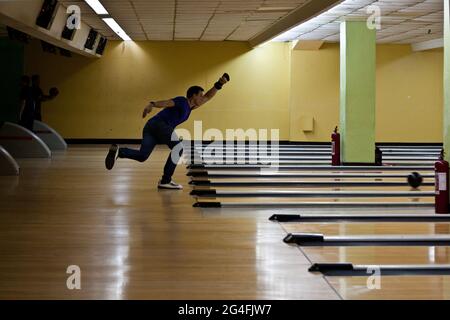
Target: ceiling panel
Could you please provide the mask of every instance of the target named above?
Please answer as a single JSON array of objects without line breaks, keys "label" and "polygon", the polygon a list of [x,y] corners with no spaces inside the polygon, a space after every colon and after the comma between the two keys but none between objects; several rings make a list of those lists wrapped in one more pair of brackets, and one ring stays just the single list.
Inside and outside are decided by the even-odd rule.
[{"label": "ceiling panel", "polygon": [[[208,41],[241,40],[245,41],[279,20],[297,8],[311,0],[173,0],[100,0],[109,13],[134,40],[199,40]],[[103,22],[83,0],[75,1],[61,1],[66,6],[74,4],[80,7],[83,21],[99,31],[106,31],[108,38],[113,39],[119,39]]]},{"label": "ceiling panel", "polygon": [[[134,40],[160,40],[247,41],[263,31],[296,9],[305,4],[311,0],[149,0],[100,0],[111,15]],[[285,41],[300,39],[319,40],[338,42],[340,21],[368,19],[367,7],[375,5],[382,11],[382,29],[378,31],[377,38],[379,43],[412,43],[434,39],[442,35],[443,0],[345,0],[341,4],[297,27],[276,40]],[[73,4],[80,6],[83,21],[111,39],[119,39],[103,22],[83,0],[75,1],[61,0],[65,6]]]},{"label": "ceiling panel", "polygon": [[431,40],[442,37],[443,23],[443,1],[439,0],[382,0],[378,1],[372,0],[345,0],[344,2],[319,16],[310,20],[304,24],[275,39],[279,41],[302,40],[323,40],[331,42],[339,42],[340,22],[347,20],[367,20],[373,13],[368,10],[370,6],[377,6],[381,13],[381,30],[377,30],[377,41],[380,43],[408,44]]}]

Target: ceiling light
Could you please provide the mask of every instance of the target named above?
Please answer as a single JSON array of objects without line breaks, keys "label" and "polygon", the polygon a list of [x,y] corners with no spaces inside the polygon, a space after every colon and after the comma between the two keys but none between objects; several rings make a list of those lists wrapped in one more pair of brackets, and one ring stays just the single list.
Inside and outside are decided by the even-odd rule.
[{"label": "ceiling light", "polygon": [[125,41],[130,41],[132,40],[118,24],[113,18],[103,18],[103,20],[117,35]]},{"label": "ceiling light", "polygon": [[[313,31],[316,27],[315,26],[320,18],[326,17],[326,14],[332,12],[337,9],[342,8],[346,8],[345,5],[348,5],[349,2],[353,2],[358,0],[345,0],[330,8],[324,12],[320,14],[289,29],[275,37],[271,39],[271,42],[284,42],[289,41],[298,40],[301,34],[307,32],[301,32],[302,29],[309,28]],[[368,0],[374,2],[376,0]]]},{"label": "ceiling light", "polygon": [[94,10],[96,14],[101,15],[106,15],[110,14],[108,12],[100,2],[99,0],[85,0],[86,3]]}]

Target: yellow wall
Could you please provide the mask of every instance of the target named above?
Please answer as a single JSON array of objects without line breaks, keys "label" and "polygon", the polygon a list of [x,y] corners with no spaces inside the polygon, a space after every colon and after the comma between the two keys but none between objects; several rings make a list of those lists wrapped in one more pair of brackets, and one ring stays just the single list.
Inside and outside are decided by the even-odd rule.
[{"label": "yellow wall", "polygon": [[409,46],[394,46],[381,46],[377,53],[377,116],[377,141],[432,142],[442,142],[443,137],[442,130],[443,120],[442,116],[443,106],[443,50],[437,50],[422,52],[412,52]]},{"label": "yellow wall", "polygon": [[210,42],[142,42],[128,43],[112,41],[108,43],[107,49],[102,59],[91,59],[75,56],[70,59],[42,52],[36,43],[27,47],[25,62],[27,74],[41,73],[43,89],[47,90],[51,86],[57,86],[61,93],[57,100],[43,104],[43,118],[66,138],[140,138],[142,128],[145,123],[141,118],[142,109],[148,101],[172,98],[179,95],[184,95],[189,86],[197,84],[208,90],[225,71],[231,75],[232,80],[213,100],[199,109],[194,111],[189,121],[180,128],[192,129],[194,120],[203,120],[203,129],[216,128],[223,130],[230,128],[280,128],[280,139],[289,139],[289,80],[290,57],[288,44],[272,44],[251,51],[247,44],[235,42],[218,43]]},{"label": "yellow wall", "polygon": [[[336,45],[325,45],[320,51],[302,51],[296,50],[292,51],[290,107],[291,112],[290,121],[290,138],[294,141],[330,141],[331,132],[339,123],[339,47]],[[301,117],[313,117],[314,121],[314,129],[310,132],[304,132],[300,124]]]},{"label": "yellow wall", "polygon": [[[280,139],[298,141],[329,141],[331,132],[339,118],[339,45],[327,43],[320,51],[291,51],[288,44],[271,44],[252,50],[244,43],[232,42],[219,43],[209,42],[141,42],[132,43],[110,42],[102,59],[90,59],[78,56],[69,59],[54,55],[43,53],[37,43],[27,46],[25,63],[27,74],[41,73],[43,87],[58,86],[61,93],[57,100],[43,104],[43,119],[61,132],[65,138],[139,138],[145,121],[140,118],[141,110],[148,100],[165,99],[184,94],[188,86],[198,84],[208,89],[224,71],[230,73],[232,81],[215,99],[192,114],[191,119],[180,127],[192,130],[194,120],[203,120],[203,129],[216,128],[223,130],[230,128],[280,128]],[[416,53],[410,51],[410,46],[382,45],[377,48],[377,142],[442,142],[442,49]],[[303,132],[300,123],[303,116],[314,116],[314,131],[307,133]]]},{"label": "yellow wall", "polygon": [[[377,95],[376,138],[377,142],[442,142],[442,81],[443,59],[442,50],[436,50],[413,53],[408,45],[379,45],[377,49]],[[326,44],[320,51],[292,51],[292,57],[290,106],[291,110],[291,140],[306,141],[329,141],[331,132],[338,123],[339,119],[339,44]],[[300,122],[301,117],[314,117],[314,132],[303,132]]]}]

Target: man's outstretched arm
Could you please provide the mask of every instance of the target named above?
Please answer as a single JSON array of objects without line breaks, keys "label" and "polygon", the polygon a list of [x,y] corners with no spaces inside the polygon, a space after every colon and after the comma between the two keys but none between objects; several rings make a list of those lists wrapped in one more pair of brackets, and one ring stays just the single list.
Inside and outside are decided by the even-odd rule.
[{"label": "man's outstretched arm", "polygon": [[161,100],[163,101],[150,102],[144,109],[143,114],[143,118],[144,118],[151,112],[153,108],[166,108],[173,107],[175,106],[175,102],[172,100]]},{"label": "man's outstretched arm", "polygon": [[45,102],[51,100],[55,98],[56,97],[48,95],[42,94],[40,98],[41,102]]},{"label": "man's outstretched arm", "polygon": [[214,97],[219,90],[221,90],[223,85],[227,83],[230,79],[229,75],[226,72],[215,84],[203,97],[203,101],[197,106],[193,109],[196,109],[210,100]]}]

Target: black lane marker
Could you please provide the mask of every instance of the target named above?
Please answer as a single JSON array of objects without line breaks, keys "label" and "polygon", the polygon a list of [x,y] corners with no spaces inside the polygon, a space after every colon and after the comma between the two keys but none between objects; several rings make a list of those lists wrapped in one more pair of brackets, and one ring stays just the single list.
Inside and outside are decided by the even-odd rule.
[{"label": "black lane marker", "polygon": [[[382,181],[359,181],[361,182],[353,181],[244,181],[240,182],[224,181],[215,182],[207,181],[190,181],[189,184],[196,186],[223,187],[242,187],[275,186],[302,187],[374,187],[383,186],[387,187],[392,186],[408,186],[408,182]],[[435,182],[423,182],[421,186],[434,186]]]},{"label": "black lane marker", "polygon": [[424,214],[297,214],[299,215],[291,214],[274,214],[269,219],[270,221],[284,223],[300,223],[323,222],[450,222],[450,215]]},{"label": "black lane marker", "polygon": [[233,191],[223,190],[205,189],[203,190],[192,190],[190,195],[200,197],[224,198],[229,197],[252,197],[256,198],[261,197],[278,197],[301,198],[319,198],[332,197],[334,198],[349,197],[353,198],[358,197],[368,198],[385,197],[408,197],[413,198],[432,197],[436,196],[434,191],[393,191],[389,192],[383,191],[297,191],[299,190],[291,191],[268,190],[250,191]]},{"label": "black lane marker", "polygon": [[450,275],[450,265],[354,265],[350,263],[316,263],[310,267],[309,271],[321,273],[326,276],[362,276],[367,277],[376,274],[378,271],[380,276],[418,275]]},{"label": "black lane marker", "polygon": [[255,202],[221,202],[199,201],[194,204],[194,207],[203,208],[240,208],[263,209],[296,208],[374,208],[384,208],[382,209],[391,208],[434,208],[434,203],[428,202],[329,202],[331,201],[323,202],[265,202],[261,201]]},{"label": "black lane marker", "polygon": [[283,242],[290,244],[295,244],[299,246],[450,246],[450,236],[444,235],[435,235],[431,236],[421,235],[396,236],[392,235],[384,235],[370,236],[366,235],[360,236],[326,236],[322,234],[306,233],[290,233],[284,238]]}]

